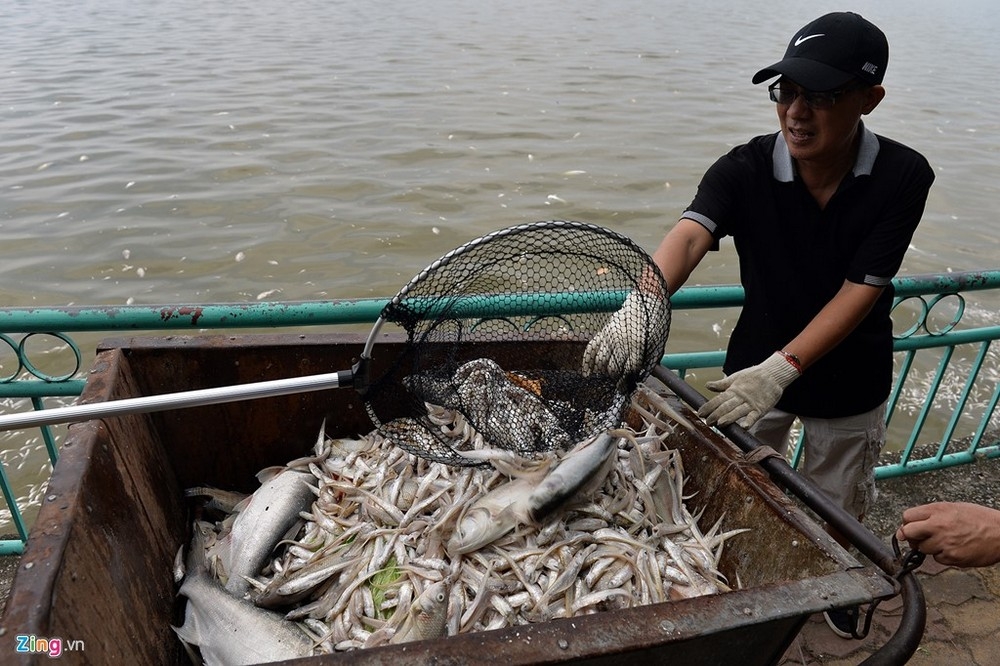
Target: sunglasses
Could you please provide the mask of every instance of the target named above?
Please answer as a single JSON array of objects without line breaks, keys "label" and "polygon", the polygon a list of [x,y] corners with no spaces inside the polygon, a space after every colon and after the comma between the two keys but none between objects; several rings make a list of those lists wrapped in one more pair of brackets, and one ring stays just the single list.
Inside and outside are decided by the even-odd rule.
[{"label": "sunglasses", "polygon": [[783,105],[791,105],[797,97],[801,96],[808,107],[815,110],[823,110],[832,108],[836,103],[839,97],[851,91],[859,89],[859,86],[851,86],[834,91],[815,92],[795,89],[786,84],[778,82],[768,87],[769,98],[772,102]]}]

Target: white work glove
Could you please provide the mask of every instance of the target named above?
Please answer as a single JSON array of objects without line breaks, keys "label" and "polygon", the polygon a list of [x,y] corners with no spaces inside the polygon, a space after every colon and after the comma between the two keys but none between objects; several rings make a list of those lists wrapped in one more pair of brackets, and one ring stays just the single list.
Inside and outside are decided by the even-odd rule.
[{"label": "white work glove", "polygon": [[655,304],[651,300],[658,297],[633,290],[628,294],[620,308],[609,319],[601,330],[596,333],[585,349],[582,362],[582,370],[585,377],[594,374],[605,374],[612,377],[621,377],[629,372],[633,372],[643,367],[647,341],[646,326],[653,318]]},{"label": "white work glove", "polygon": [[787,387],[802,374],[796,366],[779,352],[775,352],[760,364],[746,368],[720,380],[705,383],[708,389],[721,393],[704,404],[698,411],[698,415],[704,418],[709,425],[727,425],[735,422],[747,429],[774,407]]}]

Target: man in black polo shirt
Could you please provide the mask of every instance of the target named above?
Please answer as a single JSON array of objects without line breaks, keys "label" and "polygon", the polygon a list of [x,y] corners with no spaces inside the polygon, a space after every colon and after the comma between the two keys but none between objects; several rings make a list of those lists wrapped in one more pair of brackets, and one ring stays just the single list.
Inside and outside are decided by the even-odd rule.
[{"label": "man in black polo shirt", "polygon": [[[780,123],[779,133],[756,137],[719,159],[704,176],[693,201],[653,255],[672,293],[682,286],[702,258],[726,236],[734,238],[746,302],[731,336],[724,368],[727,377],[706,385],[718,393],[698,411],[711,424],[738,423],[783,454],[793,420],[799,417],[806,437],[802,473],[850,513],[862,518],[874,499],[874,468],[885,439],[885,405],[892,383],[892,282],[920,219],[934,174],[924,157],[912,149],[868,131],[860,118],[872,112],[886,95],[882,83],[888,59],[888,43],[881,30],[855,13],[826,14],[795,33],[782,60],[756,73],[754,84],[778,77],[768,89]],[[584,358],[584,370],[613,372],[614,350],[632,345],[614,324],[640,301],[633,295],[591,343]],[[850,636],[857,617],[831,611],[826,619],[840,636]]]}]

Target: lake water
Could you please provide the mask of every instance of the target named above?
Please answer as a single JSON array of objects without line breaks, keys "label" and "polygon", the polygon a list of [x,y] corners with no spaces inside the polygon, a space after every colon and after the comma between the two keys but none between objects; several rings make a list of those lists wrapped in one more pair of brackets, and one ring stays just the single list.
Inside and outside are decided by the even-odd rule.
[{"label": "lake water", "polygon": [[[583,220],[617,229],[651,251],[692,198],[703,171],[733,145],[778,128],[773,105],[750,78],[757,69],[778,60],[795,29],[828,10],[855,9],[883,28],[891,42],[885,101],[867,120],[869,128],[923,151],[937,171],[937,180],[902,272],[913,274],[998,267],[996,204],[1000,173],[999,5],[991,0],[850,2],[736,2],[611,0],[474,2],[468,1],[198,0],[7,0],[0,7],[3,31],[0,163],[0,301],[4,306],[193,303],[391,296],[426,264],[473,237],[513,224],[555,218]],[[668,350],[704,349],[707,339],[723,347],[732,322],[702,311],[675,318]],[[736,283],[738,270],[730,244],[698,268],[689,284]],[[987,297],[965,316],[995,323],[998,304]]]}]

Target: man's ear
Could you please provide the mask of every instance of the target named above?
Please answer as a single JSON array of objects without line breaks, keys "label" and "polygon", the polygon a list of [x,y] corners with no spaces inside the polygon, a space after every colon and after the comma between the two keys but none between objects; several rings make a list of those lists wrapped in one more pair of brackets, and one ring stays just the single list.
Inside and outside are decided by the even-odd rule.
[{"label": "man's ear", "polygon": [[885,96],[885,90],[883,86],[879,85],[869,87],[866,91],[866,98],[862,107],[862,114],[866,115],[870,113],[875,109]]}]

